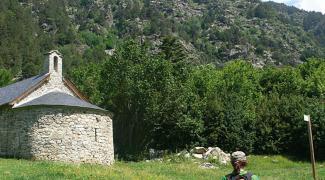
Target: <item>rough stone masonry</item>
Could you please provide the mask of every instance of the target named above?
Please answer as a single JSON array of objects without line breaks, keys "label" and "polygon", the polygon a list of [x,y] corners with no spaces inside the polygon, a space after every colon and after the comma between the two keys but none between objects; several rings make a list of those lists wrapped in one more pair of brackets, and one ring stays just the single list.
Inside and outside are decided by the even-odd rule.
[{"label": "rough stone masonry", "polygon": [[56,51],[51,51],[48,56],[45,62],[45,71],[43,75],[38,76],[0,88],[0,156],[22,158],[40,160],[46,160],[79,163],[92,163],[109,165],[114,162],[114,154],[112,120],[109,115],[109,112],[87,102],[83,96],[79,93],[75,86],[66,82],[62,76],[62,59],[60,54]]}]

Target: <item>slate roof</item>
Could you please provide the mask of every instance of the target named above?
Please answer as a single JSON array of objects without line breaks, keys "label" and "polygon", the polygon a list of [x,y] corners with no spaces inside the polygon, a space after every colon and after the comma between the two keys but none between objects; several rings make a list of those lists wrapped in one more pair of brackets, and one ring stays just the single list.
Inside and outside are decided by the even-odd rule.
[{"label": "slate roof", "polygon": [[[12,107],[14,108],[43,105],[65,106],[78,107],[107,111],[99,107],[89,103],[79,98],[65,93],[59,92],[51,92],[42,96],[20,105]],[[36,87],[43,82],[49,75],[48,73],[46,74],[38,75],[10,85],[2,88],[0,88],[0,106],[8,104],[20,97],[20,96]]]},{"label": "slate roof", "polygon": [[48,93],[42,96],[30,101],[15,107],[13,108],[17,108],[31,106],[45,105],[62,106],[66,106],[79,107],[93,109],[101,110],[106,111],[106,110],[89,103],[78,98],[65,93],[59,92],[55,91],[57,92],[54,92]]},{"label": "slate roof", "polygon": [[0,88],[0,106],[7,104],[14,100],[20,96],[28,90],[33,87],[39,83],[48,76],[48,74],[44,74],[42,75],[38,75],[24,80],[10,85],[2,88]]}]

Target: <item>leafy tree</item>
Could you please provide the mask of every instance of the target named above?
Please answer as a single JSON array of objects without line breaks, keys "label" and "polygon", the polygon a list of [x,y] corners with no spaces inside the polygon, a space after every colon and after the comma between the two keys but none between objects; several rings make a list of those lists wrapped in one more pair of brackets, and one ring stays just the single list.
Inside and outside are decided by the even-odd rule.
[{"label": "leafy tree", "polygon": [[181,78],[184,80],[188,74],[189,68],[189,64],[188,60],[189,60],[187,56],[184,48],[180,41],[176,38],[171,36],[168,36],[163,39],[162,45],[159,47],[160,51],[160,56],[162,56],[162,59],[169,61],[173,66],[173,74],[177,77]]},{"label": "leafy tree", "polygon": [[69,76],[74,83],[77,84],[78,88],[79,89],[89,97],[90,101],[96,104],[101,104],[102,102],[102,96],[103,96],[99,90],[100,75],[101,69],[101,64],[98,64],[90,63],[85,66],[81,66],[77,68],[73,69]]},{"label": "leafy tree", "polygon": [[52,1],[46,1],[45,3],[39,2],[38,6],[40,13],[39,21],[41,24],[39,25],[45,25],[48,27],[48,31],[51,32],[51,33],[54,38],[55,43],[58,44],[63,45],[74,42],[74,41],[76,37],[76,33],[72,27],[68,15],[66,11],[66,2],[63,0],[54,0]]},{"label": "leafy tree", "polygon": [[239,148],[248,152],[253,152],[256,136],[255,137],[256,104],[261,95],[259,91],[258,80],[258,72],[250,65],[242,60],[227,64],[220,72],[214,72],[215,76],[207,78],[208,82],[213,82],[213,86],[208,83],[210,88],[202,88],[205,89],[210,89],[206,97],[206,109],[204,118],[205,124],[205,137],[209,146],[217,145],[226,150],[231,151]]},{"label": "leafy tree", "polygon": [[303,26],[305,30],[308,30],[313,29],[323,20],[323,16],[322,13],[318,12],[311,12],[309,13],[304,17],[303,22]]},{"label": "leafy tree", "polygon": [[[104,98],[103,104],[114,112],[114,122],[117,151],[123,154],[127,152],[133,154],[141,151],[150,147],[165,149],[180,149],[198,142],[203,127],[200,118],[201,115],[199,105],[196,101],[196,94],[188,87],[186,79],[181,78],[175,73],[177,67],[170,61],[161,59],[162,56],[149,56],[146,49],[129,40],[118,49],[116,54],[105,62],[103,68],[101,75],[101,92],[103,92]],[[174,56],[164,56],[166,57],[175,58]]]},{"label": "leafy tree", "polygon": [[259,83],[263,89],[263,93],[266,94],[270,94],[275,93],[280,95],[295,94],[300,94],[302,91],[303,80],[299,73],[295,68],[289,67],[279,68],[281,69],[271,68],[267,68],[263,69]]},{"label": "leafy tree", "polygon": [[[320,98],[312,98],[308,99],[306,109],[303,114],[310,114],[312,115],[313,127],[313,135],[315,140],[314,142],[315,146],[316,158],[321,159],[325,159],[324,153],[323,153],[325,149],[325,144],[324,137],[325,139],[325,134],[323,129],[325,128],[325,121],[324,116],[325,110],[324,97]],[[306,142],[306,145],[305,150],[309,148]],[[307,135],[303,136],[306,140]],[[299,144],[299,140],[297,140],[297,144]],[[307,125],[304,125],[304,130],[306,126]],[[303,155],[303,152],[299,153]],[[304,152],[308,152],[307,150]]]},{"label": "leafy tree", "polygon": [[275,17],[276,15],[276,13],[272,6],[268,3],[260,3],[260,4],[252,9],[248,12],[248,16],[251,17],[266,18],[270,19]]},{"label": "leafy tree", "polygon": [[300,58],[302,61],[306,61],[310,58],[315,57],[320,57],[321,55],[321,54],[318,49],[312,48],[307,48],[302,51],[304,52],[301,52]]},{"label": "leafy tree", "polygon": [[194,43],[198,38],[199,38],[201,29],[201,25],[200,20],[196,18],[192,18],[192,19],[188,21],[188,23],[187,28],[188,26],[187,32],[191,38]]},{"label": "leafy tree", "polygon": [[258,116],[257,125],[257,134],[258,138],[256,144],[256,148],[255,152],[260,153],[269,153],[267,154],[282,153],[299,154],[304,151],[298,152],[296,148],[298,144],[305,144],[301,142],[302,138],[305,142],[307,139],[300,133],[305,131],[301,118],[303,115],[305,105],[304,99],[300,96],[288,94],[280,95],[276,92],[272,92],[271,94],[265,96],[260,102],[258,106],[259,107],[257,112]]},{"label": "leafy tree", "polygon": [[84,62],[85,64],[85,59],[82,58],[82,54],[80,53],[78,48],[71,44],[69,45],[67,45],[60,47],[59,52],[60,50],[60,53],[64,54],[63,67],[63,72],[66,76],[67,73],[68,75],[73,72],[75,68],[83,68]]},{"label": "leafy tree", "polygon": [[12,73],[20,77],[22,76],[24,78],[29,77],[38,73],[40,61],[40,50],[39,42],[35,34],[38,34],[38,29],[31,14],[31,9],[21,7],[16,0],[11,1],[5,0],[0,3],[1,12],[0,10],[0,46],[1,50],[0,55],[0,64],[2,68],[11,69]]},{"label": "leafy tree", "polygon": [[102,39],[101,38],[101,37],[94,33],[89,31],[84,31],[80,32],[80,34],[84,42],[89,46],[94,47],[100,44]]},{"label": "leafy tree", "polygon": [[132,154],[140,152],[145,146],[147,142],[147,138],[146,136],[148,131],[146,122],[144,124],[144,115],[146,100],[146,90],[141,88],[147,88],[146,82],[144,80],[147,75],[143,74],[143,63],[149,59],[142,47],[138,46],[135,42],[130,41],[125,43],[118,49],[116,54],[103,63],[103,68],[101,73],[100,90],[103,94],[103,101],[104,107],[111,110],[114,114],[114,133],[116,148],[117,152],[124,154]]},{"label": "leafy tree", "polygon": [[0,68],[0,87],[2,87],[7,85],[11,82],[12,78],[12,77],[11,73],[7,70]]},{"label": "leafy tree", "polygon": [[318,97],[324,99],[325,97],[325,64],[324,60],[320,59],[309,59],[306,63],[299,66],[300,72],[305,81],[305,83],[303,86],[304,91],[308,97]]}]

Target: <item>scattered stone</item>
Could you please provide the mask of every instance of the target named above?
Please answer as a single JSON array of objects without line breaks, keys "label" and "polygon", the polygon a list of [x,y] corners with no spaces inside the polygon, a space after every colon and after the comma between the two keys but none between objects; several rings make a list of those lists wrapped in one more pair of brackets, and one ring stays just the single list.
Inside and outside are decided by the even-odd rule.
[{"label": "scattered stone", "polygon": [[201,154],[192,154],[192,156],[196,158],[201,159],[203,158],[203,155]]},{"label": "scattered stone", "polygon": [[218,147],[209,147],[206,153],[203,154],[203,158],[206,159],[210,158],[213,159],[218,160],[220,164],[223,164],[224,165],[228,163],[229,161],[230,163],[230,154],[224,152]]},{"label": "scattered stone", "polygon": [[207,150],[203,147],[197,147],[193,148],[190,152],[194,154],[203,154],[207,152]]},{"label": "scattered stone", "polygon": [[161,158],[156,158],[158,159],[154,159],[154,160],[159,162],[163,162],[163,159]]},{"label": "scattered stone", "polygon": [[113,56],[115,51],[115,49],[107,49],[106,51],[105,49],[105,54],[110,55],[108,56]]},{"label": "scattered stone", "polygon": [[163,158],[154,158],[156,159],[145,160],[145,162],[163,162]]},{"label": "scattered stone", "polygon": [[191,158],[190,153],[187,153],[183,156],[186,158],[190,158],[190,156]]},{"label": "scattered stone", "polygon": [[176,156],[186,156],[184,155],[188,154],[190,153],[186,150],[184,150],[176,154]]},{"label": "scattered stone", "polygon": [[186,150],[184,150],[180,152],[176,155],[179,156],[187,158],[190,158],[191,157],[190,153]]},{"label": "scattered stone", "polygon": [[213,169],[218,168],[211,163],[209,163],[205,162],[207,163],[203,163],[198,167],[205,169]]}]

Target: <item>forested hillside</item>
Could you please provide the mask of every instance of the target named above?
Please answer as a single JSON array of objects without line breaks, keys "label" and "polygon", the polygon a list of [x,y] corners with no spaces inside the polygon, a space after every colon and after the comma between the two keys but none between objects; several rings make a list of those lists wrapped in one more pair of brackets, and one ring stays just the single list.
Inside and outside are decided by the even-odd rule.
[{"label": "forested hillside", "polygon": [[304,113],[311,113],[315,126],[315,150],[320,157],[325,148],[324,122],[325,110],[324,100],[325,94],[325,16],[320,13],[304,11],[273,2],[263,3],[257,0],[104,0],[0,0],[0,86],[37,74],[42,70],[43,53],[56,48],[63,54],[65,75],[73,81],[92,102],[114,112],[114,139],[117,154],[126,156],[143,154],[148,148],[165,149],[175,151],[194,146],[218,146],[227,151],[241,149],[249,153],[288,153],[304,155],[307,147],[306,128],[301,118]]},{"label": "forested hillside", "polygon": [[221,0],[217,1],[211,0],[178,0],[174,1],[144,0],[61,0],[1,0],[0,5],[0,45],[1,49],[0,60],[1,68],[10,69],[14,77],[26,77],[36,74],[40,68],[42,60],[42,54],[50,49],[57,48],[65,55],[65,67],[75,66],[87,62],[99,62],[104,60],[120,42],[127,38],[135,39],[139,42],[149,44],[154,52],[160,44],[163,37],[170,35],[178,38],[186,50],[191,56],[191,63],[209,63],[220,64],[233,59],[242,58],[258,66],[263,66],[267,64],[273,64],[278,65],[289,64],[293,65],[304,61],[309,57],[324,57],[325,37],[325,16],[320,13],[303,11],[277,3],[262,3],[258,0]]}]

